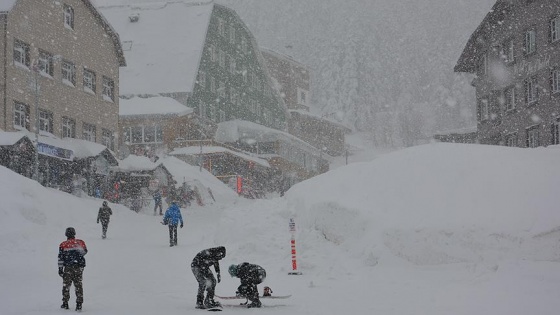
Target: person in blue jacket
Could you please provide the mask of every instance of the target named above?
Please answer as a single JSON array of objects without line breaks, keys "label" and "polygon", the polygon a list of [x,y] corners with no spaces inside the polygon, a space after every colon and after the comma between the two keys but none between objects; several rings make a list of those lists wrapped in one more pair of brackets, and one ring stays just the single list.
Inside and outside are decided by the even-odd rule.
[{"label": "person in blue jacket", "polygon": [[167,209],[163,218],[163,224],[168,225],[169,229],[170,243],[170,247],[177,246],[177,227],[180,223],[180,228],[183,228],[183,221],[181,213],[176,201],[172,201],[171,206]]}]

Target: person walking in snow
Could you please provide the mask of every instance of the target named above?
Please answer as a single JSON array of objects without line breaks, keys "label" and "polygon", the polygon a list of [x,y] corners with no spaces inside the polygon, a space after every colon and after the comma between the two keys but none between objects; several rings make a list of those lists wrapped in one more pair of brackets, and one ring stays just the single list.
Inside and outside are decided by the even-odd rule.
[{"label": "person walking in snow", "polygon": [[177,246],[177,227],[180,222],[180,228],[183,228],[183,221],[179,206],[178,206],[176,201],[172,201],[170,207],[166,211],[163,220],[163,225],[168,225],[169,231],[170,243],[170,247]]},{"label": "person walking in snow", "polygon": [[262,304],[260,301],[257,285],[263,282],[266,277],[266,271],[261,266],[245,262],[238,265],[230,264],[228,271],[232,277],[237,277],[240,279],[241,283],[237,290],[236,295],[247,298],[251,303],[246,306],[249,308],[260,308]]},{"label": "person walking in snow", "polygon": [[[218,284],[221,280],[219,261],[226,256],[226,249],[223,246],[202,250],[193,258],[191,265],[191,269],[198,283],[198,291],[196,301],[196,308],[201,309],[217,307],[221,306],[219,302],[214,301],[214,296],[216,284],[216,279]],[[215,277],[209,267],[213,266],[216,273],[216,278]],[[205,299],[204,295],[205,290],[207,293]]]},{"label": "person walking in snow", "polygon": [[63,302],[61,306],[62,309],[69,309],[68,302],[70,298],[70,287],[73,283],[75,287],[76,297],[76,311],[81,311],[83,300],[83,290],[82,281],[83,271],[86,265],[86,262],[84,256],[88,251],[85,242],[82,240],[75,238],[76,232],[73,227],[68,227],[65,232],[67,239],[59,245],[58,262],[58,274],[63,278],[62,299]]},{"label": "person walking in snow", "polygon": [[159,215],[163,215],[162,210],[162,196],[160,191],[159,189],[153,194],[154,204],[155,202],[154,211],[154,215],[158,214],[157,213],[157,209],[159,206]]},{"label": "person walking in snow", "polygon": [[97,223],[98,225],[101,221],[102,227],[102,239],[105,239],[110,219],[110,216],[113,214],[111,209],[108,205],[108,201],[103,201],[102,206],[99,210],[97,218]]}]

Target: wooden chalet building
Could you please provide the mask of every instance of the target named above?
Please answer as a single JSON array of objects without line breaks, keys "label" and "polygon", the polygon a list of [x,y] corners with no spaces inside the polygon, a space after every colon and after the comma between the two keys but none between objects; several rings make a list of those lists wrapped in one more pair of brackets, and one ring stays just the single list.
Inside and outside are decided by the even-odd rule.
[{"label": "wooden chalet building", "polygon": [[[134,4],[119,0],[96,0],[99,9],[115,27],[123,40],[124,53],[129,65],[121,71],[121,93],[124,97],[137,96],[163,96],[170,97],[194,110],[198,126],[194,131],[185,129],[185,134],[178,135],[178,139],[195,140],[211,139],[217,123],[240,118],[283,131],[287,126],[288,112],[278,92],[272,87],[263,58],[254,37],[244,23],[234,11],[212,1],[204,2],[188,0],[182,1],[144,1]],[[192,144],[186,141],[184,145]]]}]

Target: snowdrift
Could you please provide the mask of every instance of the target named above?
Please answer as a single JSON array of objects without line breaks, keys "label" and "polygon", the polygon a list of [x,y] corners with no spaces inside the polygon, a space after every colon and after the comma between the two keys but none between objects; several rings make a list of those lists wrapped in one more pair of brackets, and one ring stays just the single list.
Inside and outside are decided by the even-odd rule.
[{"label": "snowdrift", "polygon": [[475,145],[437,143],[415,147],[384,155],[371,162],[351,164],[294,186],[286,195],[291,209],[297,216],[302,232],[303,244],[307,238],[319,237],[328,242],[345,248],[368,264],[374,264],[387,251],[412,263],[422,265],[468,262],[504,258],[547,260],[559,260],[559,253],[548,250],[560,237],[560,192],[560,168],[558,164],[560,152],[557,148],[522,149]]}]

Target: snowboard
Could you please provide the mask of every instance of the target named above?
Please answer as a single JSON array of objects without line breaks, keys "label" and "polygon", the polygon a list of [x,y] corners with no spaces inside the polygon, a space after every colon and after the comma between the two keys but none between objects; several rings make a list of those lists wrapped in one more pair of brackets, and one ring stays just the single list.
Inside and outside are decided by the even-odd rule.
[{"label": "snowboard", "polygon": [[197,307],[197,309],[205,310],[210,311],[222,311],[222,307],[213,307],[209,308]]},{"label": "snowboard", "polygon": [[218,311],[222,311],[222,308],[220,307],[215,307],[211,308],[208,308],[205,310],[210,311],[214,311],[212,312]]},{"label": "snowboard", "polygon": [[[282,295],[284,296],[277,295],[274,295],[270,296],[259,296],[260,299],[286,299],[292,296],[290,295]],[[221,296],[215,295],[215,297],[222,299],[227,299],[225,300],[234,299],[246,299],[245,297],[239,296]]]}]

